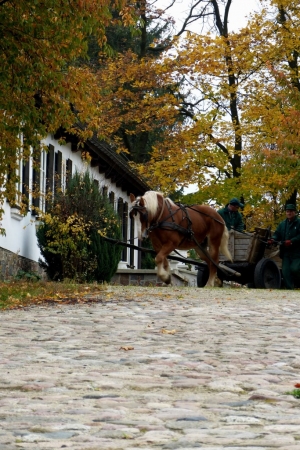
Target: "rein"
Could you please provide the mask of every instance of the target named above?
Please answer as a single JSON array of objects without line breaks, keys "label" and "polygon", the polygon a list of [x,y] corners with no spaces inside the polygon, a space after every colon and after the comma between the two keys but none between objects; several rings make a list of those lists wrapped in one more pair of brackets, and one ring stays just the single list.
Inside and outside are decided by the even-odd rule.
[{"label": "rein", "polygon": [[[163,203],[160,214],[157,220],[157,222],[159,222],[162,216],[164,211],[164,207],[167,202],[163,196]],[[168,210],[169,208],[167,204]]]},{"label": "rein", "polygon": [[202,214],[224,225],[224,222],[223,222],[216,218],[204,212],[200,211],[196,209],[191,206],[185,205],[187,206],[183,206],[183,208],[187,208],[191,209],[196,212],[200,214]]}]

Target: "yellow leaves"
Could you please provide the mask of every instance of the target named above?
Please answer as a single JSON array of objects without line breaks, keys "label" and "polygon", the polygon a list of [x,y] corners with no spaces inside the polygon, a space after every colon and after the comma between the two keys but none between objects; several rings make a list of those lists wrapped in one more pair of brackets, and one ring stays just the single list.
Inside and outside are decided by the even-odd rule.
[{"label": "yellow leaves", "polygon": [[161,329],[161,333],[164,334],[174,335],[177,331],[176,329],[169,330],[167,329]]},{"label": "yellow leaves", "polygon": [[[91,284],[89,285],[63,282],[58,284],[57,282],[29,281],[23,280],[11,281],[10,283],[4,282],[0,283],[0,308],[5,309],[22,308],[30,305],[51,304],[57,304],[61,303],[65,304],[74,303],[89,303],[95,301],[99,301],[100,296],[104,294],[106,289],[103,285]],[[95,294],[91,297],[86,294]]]}]

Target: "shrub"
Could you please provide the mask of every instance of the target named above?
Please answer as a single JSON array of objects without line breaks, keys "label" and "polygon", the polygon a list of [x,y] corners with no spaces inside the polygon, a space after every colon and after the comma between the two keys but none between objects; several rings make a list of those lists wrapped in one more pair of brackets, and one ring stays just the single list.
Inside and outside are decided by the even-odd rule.
[{"label": "shrub", "polygon": [[[155,269],[155,256],[149,253],[142,253],[141,264],[141,268],[144,269]],[[152,250],[153,250],[153,247],[151,242],[149,238],[147,238],[142,241],[142,245],[144,248],[148,248]]]},{"label": "shrub", "polygon": [[38,245],[45,260],[39,263],[46,271],[51,280],[73,279],[79,282],[102,281],[109,282],[116,271],[121,255],[122,247],[108,244],[99,233],[119,240],[121,236],[118,216],[109,203],[107,198],[103,197],[89,172],[81,173],[76,172],[69,182],[65,193],[61,192],[56,193],[52,202],[47,209],[47,213],[42,215],[41,224],[37,230]]}]

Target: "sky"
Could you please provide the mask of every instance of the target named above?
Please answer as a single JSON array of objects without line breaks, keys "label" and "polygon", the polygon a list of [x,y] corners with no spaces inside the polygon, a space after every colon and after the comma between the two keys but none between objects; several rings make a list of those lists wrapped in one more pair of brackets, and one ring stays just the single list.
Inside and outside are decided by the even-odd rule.
[{"label": "sky", "polygon": [[[230,31],[234,31],[246,24],[246,16],[251,12],[258,11],[260,8],[260,0],[232,0],[232,4],[230,10],[229,21]],[[172,9],[169,10],[170,14],[180,23],[185,15],[184,13],[189,10],[188,6],[191,2],[191,0],[175,0],[175,4]],[[160,3],[163,7],[167,5],[171,2],[167,0],[158,0],[157,7]]]}]

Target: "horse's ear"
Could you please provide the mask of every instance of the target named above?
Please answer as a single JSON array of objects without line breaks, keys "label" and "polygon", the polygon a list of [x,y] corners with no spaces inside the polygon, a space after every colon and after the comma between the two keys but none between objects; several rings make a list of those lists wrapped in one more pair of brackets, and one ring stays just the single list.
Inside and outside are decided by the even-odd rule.
[{"label": "horse's ear", "polygon": [[130,193],[130,200],[132,204],[135,200],[135,198],[134,194]]},{"label": "horse's ear", "polygon": [[141,197],[139,202],[140,206],[144,207],[145,206],[145,202],[143,197]]}]

